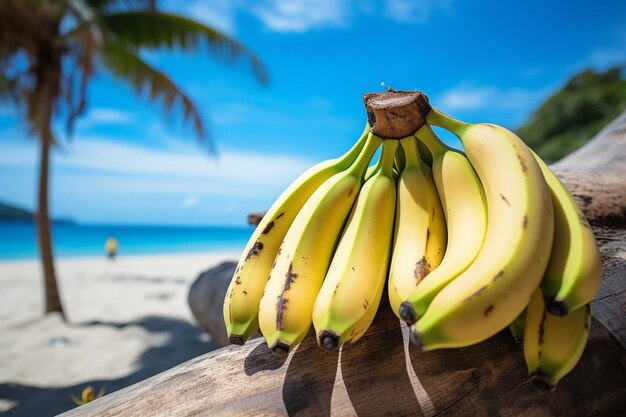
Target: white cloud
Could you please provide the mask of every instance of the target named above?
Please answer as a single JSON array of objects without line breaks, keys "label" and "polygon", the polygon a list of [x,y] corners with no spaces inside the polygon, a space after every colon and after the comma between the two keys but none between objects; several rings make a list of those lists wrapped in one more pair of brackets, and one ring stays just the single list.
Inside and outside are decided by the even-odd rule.
[{"label": "white cloud", "polygon": [[[107,183],[122,193],[167,193],[195,195],[204,194],[239,195],[262,195],[267,192],[279,191],[299,174],[311,166],[313,162],[285,155],[248,153],[240,152],[221,152],[217,158],[208,155],[198,147],[184,146],[155,149],[119,142],[97,137],[78,137],[53,156],[53,167],[56,172],[70,171],[82,173],[78,177],[85,175],[96,175],[103,179],[108,178]],[[35,143],[24,141],[7,141],[3,146],[3,151],[0,155],[0,168],[27,168],[34,169],[36,162]]]},{"label": "white cloud", "polygon": [[441,10],[445,12],[451,12],[451,6],[452,0],[384,0],[383,4],[384,10],[384,15],[393,20],[405,23],[425,23],[437,9]]},{"label": "white cloud", "polygon": [[269,31],[288,33],[298,33],[325,27],[345,27],[349,24],[350,17],[359,14],[381,16],[401,23],[424,23],[438,10],[449,14],[453,12],[452,4],[455,0],[262,0],[193,0],[182,2],[167,0],[161,5],[163,9],[198,19],[224,32],[232,35],[236,34],[236,17],[238,13],[246,13],[257,17]]},{"label": "white cloud", "polygon": [[262,21],[268,29],[280,32],[303,32],[320,27],[343,27],[346,23],[346,2],[343,0],[266,0],[258,3],[250,10]]},{"label": "white cloud", "polygon": [[492,86],[472,86],[466,83],[448,91],[439,96],[436,100],[438,106],[445,111],[456,110],[477,110],[491,107],[508,110],[516,110],[522,108],[527,108],[530,104],[531,106],[544,91],[536,91],[520,88],[503,89]]},{"label": "white cloud", "polygon": [[132,113],[112,108],[92,108],[80,122],[83,127],[88,126],[104,124],[126,124],[131,122],[135,119]]},{"label": "white cloud", "polygon": [[185,197],[181,203],[181,206],[186,209],[192,208],[198,205],[198,197],[194,195],[193,196],[189,196]]},{"label": "white cloud", "polygon": [[214,0],[210,2],[206,2],[206,0],[196,0],[186,2],[185,14],[201,21],[219,30],[229,34],[235,34],[235,26],[233,4],[232,0]]}]

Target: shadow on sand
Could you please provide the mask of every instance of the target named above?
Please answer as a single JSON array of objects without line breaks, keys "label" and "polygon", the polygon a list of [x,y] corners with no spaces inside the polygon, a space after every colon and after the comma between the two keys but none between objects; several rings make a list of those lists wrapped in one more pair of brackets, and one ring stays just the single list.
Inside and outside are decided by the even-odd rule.
[{"label": "shadow on sand", "polygon": [[[70,392],[78,397],[85,387],[89,385],[93,386],[97,392],[100,387],[105,387],[108,394],[164,371],[190,359],[216,349],[212,343],[203,340],[203,332],[187,321],[157,316],[150,316],[137,321],[125,323],[92,322],[74,325],[80,327],[99,325],[120,328],[131,326],[139,326],[152,333],[166,334],[167,338],[160,346],[150,347],[141,354],[136,363],[136,371],[122,378],[93,380],[70,386],[51,388],[45,388],[8,383],[0,384],[0,399],[15,405],[0,415],[5,416],[53,416],[73,408],[77,406],[69,397]],[[115,350],[115,345],[110,347]],[[54,356],[49,358],[54,361]]]}]

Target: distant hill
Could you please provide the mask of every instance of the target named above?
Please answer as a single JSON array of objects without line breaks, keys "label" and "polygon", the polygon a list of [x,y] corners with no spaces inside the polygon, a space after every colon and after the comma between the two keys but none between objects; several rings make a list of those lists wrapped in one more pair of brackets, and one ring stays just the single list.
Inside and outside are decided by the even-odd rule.
[{"label": "distant hill", "polygon": [[[34,213],[26,209],[14,206],[0,201],[0,221],[29,221],[27,222],[33,221],[34,217]],[[56,223],[75,223],[75,221],[71,219],[63,218],[59,218],[51,220]]]},{"label": "distant hill", "polygon": [[605,71],[585,70],[572,77],[565,86],[551,96],[533,113],[529,119],[517,132],[546,162],[555,162],[583,145],[623,111],[626,107],[626,79],[624,75],[624,67],[618,66]]},{"label": "distant hill", "polygon": [[0,202],[0,221],[32,221],[34,214],[28,210],[6,204],[7,203]]}]

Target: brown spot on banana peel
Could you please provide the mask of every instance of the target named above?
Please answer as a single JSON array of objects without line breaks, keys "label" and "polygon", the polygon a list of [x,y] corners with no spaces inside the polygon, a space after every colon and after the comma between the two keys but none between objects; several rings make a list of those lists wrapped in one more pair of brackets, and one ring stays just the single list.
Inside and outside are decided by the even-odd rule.
[{"label": "brown spot on banana peel", "polygon": [[247,290],[243,290],[242,293],[246,295],[248,294]]},{"label": "brown spot on banana peel", "polygon": [[528,171],[528,169],[526,165],[526,161],[518,154],[517,153],[518,160],[520,161],[521,169],[522,167],[522,172],[526,174]]},{"label": "brown spot on banana peel", "polygon": [[260,253],[264,246],[263,243],[257,240],[246,256],[246,261],[251,259],[252,257],[259,256]]},{"label": "brown spot on banana peel", "polygon": [[274,221],[272,221],[268,223],[262,232],[262,234],[268,234],[274,226]]},{"label": "brown spot on banana peel", "polygon": [[427,276],[430,272],[431,265],[428,262],[425,257],[423,257],[416,263],[414,271],[414,277],[417,282],[417,283],[421,282],[423,278]]},{"label": "brown spot on banana peel", "polygon": [[523,229],[526,229],[527,225],[527,215],[524,215],[522,225]]},{"label": "brown spot on banana peel", "polygon": [[489,305],[484,311],[483,313],[484,317],[488,317],[494,308],[494,305]]},{"label": "brown spot on banana peel", "polygon": [[462,301],[466,302],[476,297],[482,293],[487,287],[486,285],[481,287],[480,288],[470,295],[465,299]]},{"label": "brown spot on banana peel", "polygon": [[278,297],[277,302],[277,309],[276,328],[281,329],[282,322],[282,318],[284,313],[287,309],[288,299],[284,297],[290,289],[292,284],[298,276],[298,274],[292,272],[292,263],[290,263],[288,270],[285,276],[285,281],[283,289]]},{"label": "brown spot on banana peel", "polygon": [[501,278],[504,274],[504,270],[499,271],[492,279],[492,282],[494,282]]},{"label": "brown spot on banana peel", "polygon": [[237,276],[235,280],[235,284],[237,285],[241,285],[242,283],[240,277],[241,276]]},{"label": "brown spot on banana peel", "polygon": [[282,217],[282,216],[286,213],[282,212],[274,219],[277,220]]},{"label": "brown spot on banana peel", "polygon": [[500,196],[505,203],[510,207],[511,205],[507,198],[502,194],[500,192]]},{"label": "brown spot on banana peel", "polygon": [[368,306],[369,308],[369,303],[367,299],[365,299],[364,302],[363,306],[364,310],[367,310]]},{"label": "brown spot on banana peel", "polygon": [[541,346],[543,344],[544,332],[544,325],[547,317],[547,313],[545,308],[544,308],[542,316],[538,330],[538,344]]},{"label": "brown spot on banana peel", "polygon": [[353,188],[350,188],[349,192],[348,193],[348,197],[350,197],[351,196],[353,192]]}]

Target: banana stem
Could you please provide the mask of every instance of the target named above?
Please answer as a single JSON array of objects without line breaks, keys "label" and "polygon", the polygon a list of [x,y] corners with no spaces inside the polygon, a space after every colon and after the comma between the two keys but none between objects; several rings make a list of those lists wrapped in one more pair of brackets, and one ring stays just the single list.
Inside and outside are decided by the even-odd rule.
[{"label": "banana stem", "polygon": [[391,177],[393,173],[394,156],[395,156],[398,144],[398,140],[384,140],[382,148],[382,152],[379,163],[380,167],[378,172],[379,174]]},{"label": "banana stem", "polygon": [[356,175],[363,177],[371,159],[374,154],[380,145],[383,140],[370,132],[368,132],[367,138],[364,146],[360,153],[350,168],[351,172]]},{"label": "banana stem", "polygon": [[415,136],[410,136],[401,140],[400,143],[404,151],[406,162],[404,167],[413,167],[421,165],[421,161],[418,156],[418,150]]},{"label": "banana stem", "polygon": [[428,149],[434,158],[436,156],[451,150],[451,148],[444,144],[439,138],[428,124],[427,124],[415,133],[415,137],[421,141]]},{"label": "banana stem", "polygon": [[470,127],[470,123],[463,122],[453,118],[441,112],[434,108],[433,107],[426,117],[426,123],[443,128],[451,132],[460,138],[464,133],[467,128]]}]

